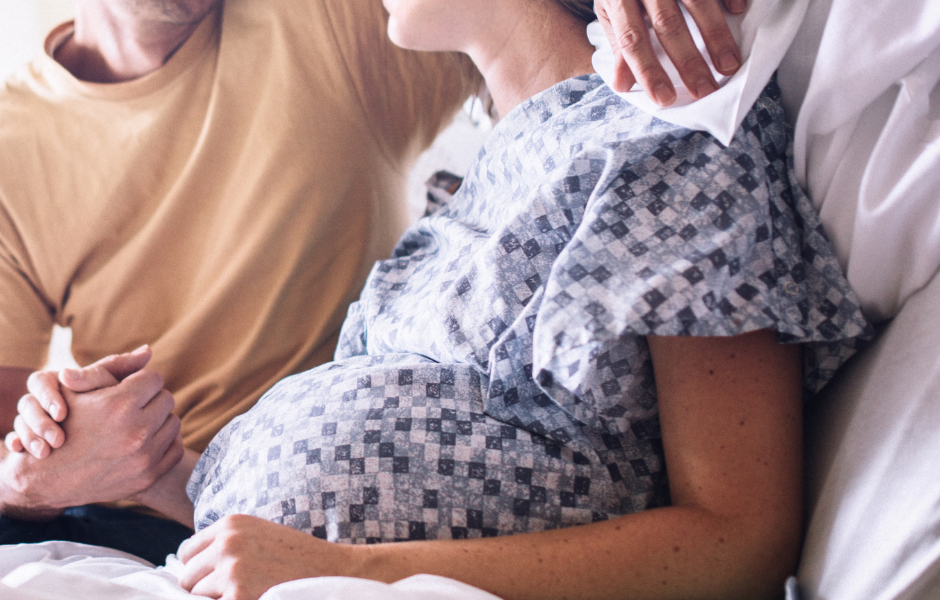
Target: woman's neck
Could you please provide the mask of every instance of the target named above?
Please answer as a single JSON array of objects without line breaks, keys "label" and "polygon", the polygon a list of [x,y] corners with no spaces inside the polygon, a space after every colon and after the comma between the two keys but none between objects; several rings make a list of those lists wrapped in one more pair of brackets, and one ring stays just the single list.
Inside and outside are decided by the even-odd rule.
[{"label": "woman's neck", "polygon": [[483,75],[498,114],[504,115],[521,102],[546,89],[568,78],[594,72],[591,61],[593,49],[586,36],[584,24],[555,2],[520,2],[519,14],[503,21],[507,25],[492,28],[484,39],[478,40],[465,50]]}]

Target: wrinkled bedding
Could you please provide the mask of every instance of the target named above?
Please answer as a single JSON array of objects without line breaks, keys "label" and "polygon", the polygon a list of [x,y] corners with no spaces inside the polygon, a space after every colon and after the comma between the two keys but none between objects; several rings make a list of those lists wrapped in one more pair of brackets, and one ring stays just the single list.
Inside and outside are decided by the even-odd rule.
[{"label": "wrinkled bedding", "polygon": [[[204,597],[190,594],[179,586],[178,577],[182,566],[175,556],[169,556],[166,567],[156,568],[142,560],[115,550],[66,542],[45,542],[47,543],[13,546],[0,546],[0,598],[8,600],[191,600]],[[390,585],[367,580],[336,577],[300,580],[276,586],[263,595],[263,600],[496,600],[495,596],[450,579],[421,574]]]}]

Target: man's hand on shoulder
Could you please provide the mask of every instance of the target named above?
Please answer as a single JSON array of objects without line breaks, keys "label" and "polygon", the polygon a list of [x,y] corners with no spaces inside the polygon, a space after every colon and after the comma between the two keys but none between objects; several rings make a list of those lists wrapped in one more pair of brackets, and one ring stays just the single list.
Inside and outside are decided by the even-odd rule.
[{"label": "man's hand on shoulder", "polygon": [[[104,502],[125,499],[147,488],[177,463],[183,454],[179,420],[172,412],[174,401],[157,373],[143,368],[151,356],[148,348],[135,353],[110,357],[84,369],[60,373],[57,381],[44,374],[30,378],[30,393],[21,402],[15,433],[7,437],[9,451],[1,466],[3,514],[40,518],[56,509],[95,502]],[[42,439],[35,431],[43,431],[52,422],[62,435],[55,438],[56,449],[50,453],[48,446],[37,456],[16,450]],[[68,417],[59,426],[46,412],[50,406],[60,406],[59,417],[67,410]]]},{"label": "man's hand on shoulder", "polygon": [[[637,82],[658,105],[667,106],[673,103],[676,97],[674,87],[657,59],[650,40],[646,19],[647,15],[654,32],[688,88],[697,99],[717,90],[717,84],[708,66],[696,47],[679,7],[680,0],[595,0],[595,10],[614,51],[615,63],[615,89],[625,93]],[[716,69],[724,75],[734,74],[741,65],[741,56],[723,15],[721,2],[730,13],[739,14],[746,10],[748,0],[681,0],[697,25]]]}]

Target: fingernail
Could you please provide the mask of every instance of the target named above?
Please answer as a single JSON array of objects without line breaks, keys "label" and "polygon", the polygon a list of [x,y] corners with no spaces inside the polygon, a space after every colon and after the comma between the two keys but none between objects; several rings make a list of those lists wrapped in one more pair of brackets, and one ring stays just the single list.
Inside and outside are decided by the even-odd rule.
[{"label": "fingernail", "polygon": [[55,421],[60,421],[62,417],[62,408],[57,404],[51,405],[49,410],[52,417]]},{"label": "fingernail", "polygon": [[54,447],[56,443],[58,437],[57,433],[51,431],[47,431],[43,436],[50,446]]},{"label": "fingernail", "polygon": [[717,89],[715,85],[711,80],[706,78],[701,78],[703,79],[698,80],[695,87],[697,96],[699,99],[709,94]]},{"label": "fingernail", "polygon": [[67,368],[63,370],[65,375],[68,379],[75,381],[80,381],[84,379],[84,374],[80,369]]},{"label": "fingernail", "polygon": [[746,0],[728,0],[727,6],[731,12],[736,13],[742,12],[747,9],[747,4]]},{"label": "fingernail", "polygon": [[740,62],[736,53],[731,50],[727,50],[720,54],[718,61],[718,69],[723,72],[732,72],[740,66]]},{"label": "fingernail", "polygon": [[137,355],[141,354],[145,352],[149,349],[149,344],[144,344],[132,352],[133,355]]},{"label": "fingernail", "polygon": [[665,107],[670,105],[675,101],[676,97],[675,93],[670,86],[664,83],[660,83],[654,86],[653,94],[656,101],[660,106]]},{"label": "fingernail", "polygon": [[37,440],[33,440],[30,445],[31,450],[33,454],[38,456],[42,452],[43,444]]}]

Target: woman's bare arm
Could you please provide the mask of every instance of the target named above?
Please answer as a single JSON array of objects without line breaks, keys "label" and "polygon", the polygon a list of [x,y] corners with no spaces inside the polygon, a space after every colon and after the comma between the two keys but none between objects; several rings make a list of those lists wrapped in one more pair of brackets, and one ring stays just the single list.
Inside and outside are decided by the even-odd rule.
[{"label": "woman's bare arm", "polygon": [[540,533],[472,540],[413,542],[368,546],[343,546],[326,543],[296,531],[252,517],[232,516],[199,533],[179,551],[187,569],[181,583],[196,593],[214,596],[238,591],[238,597],[255,598],[275,584],[291,579],[322,575],[356,576],[392,582],[417,573],[437,574],[469,583],[506,599],[597,598],[767,598],[779,596],[785,578],[795,566],[801,532],[801,430],[800,367],[798,347],[777,345],[775,333],[763,331],[729,338],[650,338],[673,506],[642,512],[599,523]]}]

